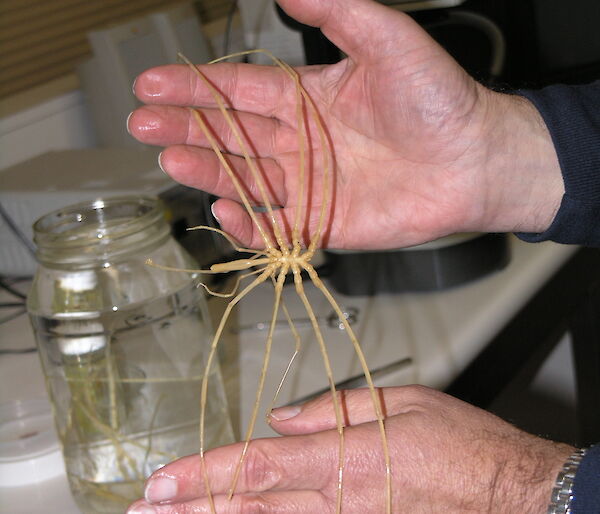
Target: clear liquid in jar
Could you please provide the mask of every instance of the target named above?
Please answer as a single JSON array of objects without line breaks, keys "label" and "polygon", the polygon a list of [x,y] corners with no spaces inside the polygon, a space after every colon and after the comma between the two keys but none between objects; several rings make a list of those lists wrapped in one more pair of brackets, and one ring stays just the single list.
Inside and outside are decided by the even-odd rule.
[{"label": "clear liquid in jar", "polygon": [[[77,503],[85,513],[121,513],[133,501],[143,495],[144,480],[154,470],[179,457],[198,452],[199,441],[200,391],[211,335],[198,308],[198,291],[192,283],[176,293],[125,308],[98,313],[63,313],[52,318],[30,315],[38,343],[47,348],[41,354],[50,393],[56,412],[57,429],[61,438],[70,487]],[[205,449],[233,442],[233,437],[227,404],[219,370],[215,362],[209,375],[205,433]]]}]

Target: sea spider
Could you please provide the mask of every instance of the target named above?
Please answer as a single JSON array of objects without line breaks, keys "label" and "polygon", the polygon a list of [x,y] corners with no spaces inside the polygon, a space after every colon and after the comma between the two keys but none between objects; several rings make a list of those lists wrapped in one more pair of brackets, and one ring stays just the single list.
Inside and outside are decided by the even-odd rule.
[{"label": "sea spider", "polygon": [[[204,435],[208,380],[209,374],[224,327],[234,307],[258,285],[268,280],[274,283],[274,300],[262,367],[256,394],[256,398],[244,440],[244,445],[229,488],[229,499],[233,496],[254,429],[269,363],[275,325],[280,308],[284,311],[292,330],[296,332],[281,298],[285,277],[292,272],[296,292],[305,308],[322,355],[330,388],[339,438],[339,450],[336,512],[340,514],[342,505],[344,458],[344,420],[323,335],[312,307],[305,293],[301,272],[305,272],[313,283],[323,294],[341,321],[358,357],[367,382],[380,431],[386,467],[386,490],[385,511],[391,514],[391,465],[381,402],[377,394],[364,356],[357,339],[337,302],[317,274],[311,262],[323,232],[328,205],[332,167],[328,141],[325,129],[314,102],[301,84],[300,77],[295,70],[266,50],[254,50],[230,55],[217,60],[213,63],[237,56],[260,52],[266,54],[293,81],[296,95],[296,116],[299,163],[296,205],[290,243],[285,237],[268,196],[264,181],[244,142],[240,129],[227,106],[224,98],[199,69],[184,57],[180,56],[210,93],[240,149],[251,175],[257,186],[259,197],[271,226],[271,231],[266,230],[255,212],[243,187],[200,112],[191,108],[191,113],[232,183],[240,199],[262,239],[264,251],[238,247],[229,235],[218,229],[202,226],[191,228],[211,230],[220,233],[240,252],[251,253],[252,257],[214,265],[208,270],[178,270],[213,274],[256,269],[239,277],[233,292],[225,296],[233,297],[228,304],[215,332],[207,359],[201,390],[200,439],[200,456],[206,490],[212,512],[216,513],[204,459],[205,447]],[[323,157],[322,168],[322,199],[317,226],[304,251],[301,242],[302,205],[305,200],[305,176],[308,128],[304,120],[305,111],[316,128]],[[271,405],[274,405],[281,386],[299,349],[297,334],[296,350],[283,376]],[[257,276],[237,293],[240,280],[253,275]],[[165,269],[174,269],[150,263]],[[216,294],[205,286],[210,294]]]}]

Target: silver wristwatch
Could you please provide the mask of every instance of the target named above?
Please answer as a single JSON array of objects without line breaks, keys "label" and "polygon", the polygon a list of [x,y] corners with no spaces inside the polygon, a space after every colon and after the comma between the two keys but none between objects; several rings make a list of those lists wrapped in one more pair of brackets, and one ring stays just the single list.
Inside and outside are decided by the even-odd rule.
[{"label": "silver wristwatch", "polygon": [[571,502],[573,498],[573,486],[576,472],[582,459],[586,452],[586,449],[578,449],[569,457],[563,466],[557,477],[552,493],[550,504],[548,508],[547,514],[571,514]]}]

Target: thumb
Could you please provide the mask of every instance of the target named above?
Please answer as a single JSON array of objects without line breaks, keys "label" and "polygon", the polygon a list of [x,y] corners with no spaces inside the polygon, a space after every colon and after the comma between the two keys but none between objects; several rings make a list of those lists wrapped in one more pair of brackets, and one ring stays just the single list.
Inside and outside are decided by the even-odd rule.
[{"label": "thumb", "polygon": [[[307,434],[336,428],[336,419],[331,394],[326,393],[302,405],[281,407],[272,410],[268,417],[271,427],[279,433],[285,435]],[[349,426],[375,421],[377,418],[370,391],[366,387],[361,389],[345,390],[337,392],[341,407],[344,425]],[[376,393],[382,406],[384,418],[407,412],[414,406],[414,401],[417,395],[415,386],[404,386],[402,387],[376,388]]]},{"label": "thumb", "polygon": [[401,48],[404,53],[414,46],[420,46],[426,34],[409,16],[371,0],[277,0],[288,15],[302,23],[320,28],[327,38],[356,62],[366,59],[376,59],[380,54],[385,54],[389,47]]}]

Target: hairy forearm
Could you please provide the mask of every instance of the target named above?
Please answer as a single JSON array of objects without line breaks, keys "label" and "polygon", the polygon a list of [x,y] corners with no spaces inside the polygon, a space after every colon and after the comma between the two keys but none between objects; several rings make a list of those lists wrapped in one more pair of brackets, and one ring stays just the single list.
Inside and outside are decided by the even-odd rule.
[{"label": "hairy forearm", "polygon": [[496,487],[492,494],[491,511],[508,513],[519,512],[531,514],[545,513],[550,502],[552,490],[557,476],[568,456],[573,452],[574,448],[566,444],[556,443],[526,434],[527,441],[522,441],[515,448],[515,453],[506,459],[498,466]]}]

